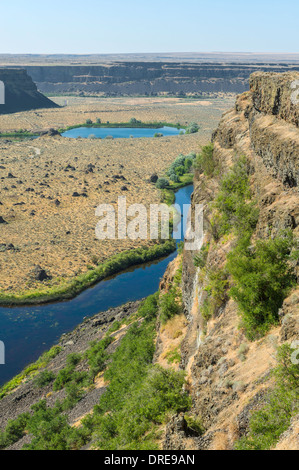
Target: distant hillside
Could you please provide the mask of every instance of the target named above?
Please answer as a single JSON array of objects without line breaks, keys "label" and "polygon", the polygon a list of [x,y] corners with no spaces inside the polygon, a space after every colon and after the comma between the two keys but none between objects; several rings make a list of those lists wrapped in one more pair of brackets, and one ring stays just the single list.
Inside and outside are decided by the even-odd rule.
[{"label": "distant hillside", "polygon": [[5,104],[0,104],[0,114],[4,114],[42,108],[50,108],[59,107],[57,105],[39,92],[38,91],[36,86],[25,70],[21,69],[0,69],[0,80],[5,84]]},{"label": "distant hillside", "polygon": [[166,62],[161,61],[157,62],[114,62],[110,64],[86,65],[25,65],[24,67],[41,92],[59,94],[68,93],[83,94],[104,94],[110,96],[133,95],[155,95],[161,93],[168,93],[174,95],[180,95],[186,93],[241,93],[249,89],[249,78],[251,74],[258,71],[267,72],[276,72],[299,71],[299,66],[294,64],[266,63],[198,63]]}]

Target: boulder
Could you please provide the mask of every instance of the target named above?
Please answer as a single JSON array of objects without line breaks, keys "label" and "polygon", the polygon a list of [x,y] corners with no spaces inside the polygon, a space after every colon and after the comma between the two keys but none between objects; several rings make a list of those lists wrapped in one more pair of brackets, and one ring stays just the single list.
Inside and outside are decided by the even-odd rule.
[{"label": "boulder", "polygon": [[158,179],[158,175],[155,173],[151,175],[149,180],[150,180],[151,183],[156,183]]},{"label": "boulder", "polygon": [[38,265],[36,266],[35,266],[32,272],[32,275],[34,279],[40,282],[51,279],[52,277],[48,275],[46,271]]}]

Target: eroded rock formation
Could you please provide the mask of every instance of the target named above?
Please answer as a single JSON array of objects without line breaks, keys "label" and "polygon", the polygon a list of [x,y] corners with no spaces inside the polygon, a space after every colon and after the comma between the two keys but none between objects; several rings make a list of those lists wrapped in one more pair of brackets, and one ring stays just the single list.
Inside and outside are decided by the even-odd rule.
[{"label": "eroded rock formation", "polygon": [[0,69],[0,81],[4,82],[5,92],[5,104],[0,104],[0,114],[4,114],[43,108],[53,108],[58,106],[38,91],[36,86],[24,69]]}]

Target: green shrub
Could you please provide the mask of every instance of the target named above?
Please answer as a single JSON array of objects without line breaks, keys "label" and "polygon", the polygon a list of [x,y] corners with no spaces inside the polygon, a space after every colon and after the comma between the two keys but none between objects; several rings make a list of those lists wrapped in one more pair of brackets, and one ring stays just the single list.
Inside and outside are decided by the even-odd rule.
[{"label": "green shrub", "polygon": [[22,448],[26,450],[69,450],[78,449],[83,446],[86,442],[81,432],[71,427],[68,423],[68,417],[62,414],[62,407],[58,405],[53,408],[48,408],[44,399],[32,407],[34,413],[26,427],[29,433],[33,435],[33,438],[31,443]]},{"label": "green shrub", "polygon": [[[82,398],[84,393],[81,386],[77,382],[73,381],[69,383],[65,386],[67,396],[66,397],[62,404],[62,408],[64,412],[65,411],[72,409]],[[87,375],[86,373],[85,378]]]},{"label": "green shrub", "polygon": [[228,275],[227,271],[224,269],[214,269],[207,271],[208,277],[208,283],[205,289],[208,295],[207,299],[203,303],[201,311],[203,317],[208,321],[217,311],[228,299],[227,291],[229,286]]},{"label": "green shrub", "polygon": [[197,123],[193,122],[191,122],[188,126],[186,130],[186,134],[190,134],[197,133],[199,130],[199,125]]},{"label": "green shrub", "polygon": [[13,420],[9,420],[4,432],[0,432],[0,451],[12,445],[20,440],[25,434],[26,427],[28,422],[30,418],[30,413],[25,413],[20,415],[17,419]]},{"label": "green shrub", "polygon": [[111,327],[109,328],[108,333],[109,334],[113,333],[117,331],[121,328],[121,324],[122,325],[120,321],[115,321]]},{"label": "green shrub", "polygon": [[141,121],[136,119],[137,118],[131,118],[129,122],[130,126],[131,125],[141,124]]},{"label": "green shrub", "polygon": [[182,311],[182,307],[177,297],[177,289],[172,288],[169,292],[164,294],[160,296],[160,312],[161,310],[160,318],[162,323],[165,323],[176,315],[180,314]]},{"label": "green shrub", "polygon": [[170,180],[175,183],[179,183],[180,181],[180,180],[179,176],[175,173],[170,173],[169,176]]},{"label": "green shrub", "polygon": [[113,339],[108,336],[102,340],[98,342],[92,342],[89,349],[85,354],[85,356],[88,360],[89,370],[89,374],[92,381],[94,381],[97,375],[104,370],[106,363],[109,358],[109,355],[106,350],[108,346],[112,343]]},{"label": "green shrub", "polygon": [[190,172],[191,168],[196,157],[196,154],[192,153],[191,153],[187,155],[186,156],[181,154],[178,156],[170,166],[167,172],[167,175],[172,181],[177,182],[176,180],[179,180],[179,177]]},{"label": "green shrub", "polygon": [[179,166],[175,168],[175,173],[176,171],[177,176],[183,176],[185,174],[186,170],[185,166]]},{"label": "green shrub", "polygon": [[140,387],[132,387],[129,394],[123,397],[122,403],[120,409],[111,414],[105,416],[101,416],[97,424],[98,429],[97,436],[98,445],[101,450],[110,450],[129,449],[133,450],[146,449],[155,449],[155,430],[154,432],[155,425],[163,423],[167,414],[172,414],[184,411],[190,408],[191,401],[186,392],[181,391],[185,381],[184,372],[177,373],[171,370],[165,370],[158,366],[151,366],[148,370],[146,375]]},{"label": "green shrub", "polygon": [[156,183],[156,187],[159,189],[164,189],[168,187],[169,187],[169,180],[165,178],[159,178]]},{"label": "green shrub", "polygon": [[158,310],[158,306],[159,294],[158,292],[146,298],[145,300],[139,308],[137,313],[147,321],[151,321],[155,319],[157,316]]},{"label": "green shrub", "polygon": [[249,424],[249,432],[247,436],[240,439],[236,445],[236,450],[268,450],[275,446],[284,432],[289,428],[292,417],[296,415],[299,411],[299,391],[298,387],[299,381],[299,365],[291,362],[291,356],[294,351],[289,345],[285,344],[278,349],[278,367],[274,370],[275,382],[275,386],[273,391],[268,395],[266,405],[260,410],[252,413]]},{"label": "green shrub", "polygon": [[53,382],[55,378],[55,374],[51,371],[45,370],[38,374],[34,380],[33,383],[35,387],[42,388]]},{"label": "green shrub", "polygon": [[82,359],[82,355],[74,353],[69,355],[66,360],[66,367],[59,372],[53,385],[53,390],[56,391],[62,390],[65,386],[71,382],[78,384],[82,384],[83,387],[88,382],[87,377],[87,372],[81,372],[75,371],[76,366],[79,364]]},{"label": "green shrub", "polygon": [[203,435],[205,432],[202,422],[199,418],[189,414],[185,414],[184,418],[187,424],[188,431],[190,434],[190,431],[192,435],[199,436]]},{"label": "green shrub", "polygon": [[195,267],[201,268],[201,269],[205,267],[206,265],[209,252],[209,249],[210,245],[208,244],[204,244],[197,255],[195,255],[194,259],[194,263]]},{"label": "green shrub", "polygon": [[214,158],[214,148],[213,144],[210,143],[209,145],[203,147],[200,154],[196,157],[195,167],[200,173],[204,173],[207,177],[211,177],[214,175],[215,171],[217,168],[217,164]]},{"label": "green shrub", "polygon": [[0,390],[0,400],[20,385],[25,378],[35,375],[38,370],[47,366],[48,363],[53,359],[61,352],[62,348],[59,346],[54,346],[48,351],[43,354],[35,363],[30,365],[20,374],[15,377],[10,381],[3,386]]},{"label": "green shrub", "polygon": [[66,360],[66,365],[71,367],[75,367],[80,363],[82,359],[82,355],[78,353],[71,353],[73,354],[69,354]]},{"label": "green shrub", "polygon": [[167,359],[168,364],[170,364],[177,363],[177,364],[181,362],[181,353],[179,349],[179,347],[176,348],[170,351],[165,355],[165,359]]},{"label": "green shrub", "polygon": [[250,246],[249,236],[241,240],[228,256],[227,269],[233,278],[234,284],[230,291],[230,295],[238,304],[242,317],[242,325],[245,329],[248,338],[252,340],[264,334],[273,325],[277,324],[279,320],[278,312],[281,307],[283,302],[296,282],[296,278],[290,265],[291,254],[294,243],[292,232],[287,232],[285,236],[267,240],[258,240],[255,247]]},{"label": "green shrub", "polygon": [[240,157],[235,163],[229,173],[222,178],[220,187],[220,191],[216,199],[215,207],[217,208],[221,216],[218,222],[218,230],[221,236],[234,229],[237,234],[241,236],[245,233],[252,234],[256,226],[259,214],[259,211],[254,201],[250,201],[251,195],[248,172],[248,166],[246,157]]},{"label": "green shrub", "polygon": [[212,318],[214,311],[214,310],[209,300],[210,299],[205,299],[202,304],[200,311],[203,318],[207,321],[208,321]]}]

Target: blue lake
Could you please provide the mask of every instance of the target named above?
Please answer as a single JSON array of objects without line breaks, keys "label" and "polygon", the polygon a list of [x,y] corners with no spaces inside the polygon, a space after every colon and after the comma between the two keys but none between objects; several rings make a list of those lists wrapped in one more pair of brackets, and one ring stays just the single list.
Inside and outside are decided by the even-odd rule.
[{"label": "blue lake", "polygon": [[143,137],[152,138],[157,133],[163,134],[163,136],[173,136],[178,135],[182,130],[185,134],[185,130],[171,127],[154,128],[103,128],[81,127],[66,131],[62,135],[63,137],[74,138],[88,138],[93,135],[96,138],[106,138],[107,136],[111,136],[114,138],[130,138],[131,136],[135,138],[145,138]]},{"label": "blue lake", "polygon": [[[0,365],[0,386],[20,372],[26,365],[37,360],[41,353],[51,348],[58,340],[62,334],[70,331],[83,321],[84,317],[92,316],[100,312],[119,305],[146,297],[157,291],[161,280],[169,263],[176,257],[177,251],[166,258],[142,265],[135,266],[115,276],[100,282],[92,288],[88,289],[74,299],[64,302],[35,306],[8,308],[0,307],[0,340],[5,343],[6,353],[6,365]],[[176,194],[176,202],[183,209],[183,204],[189,204],[194,187],[190,185],[179,190]],[[182,232],[181,241],[185,237]]]}]

